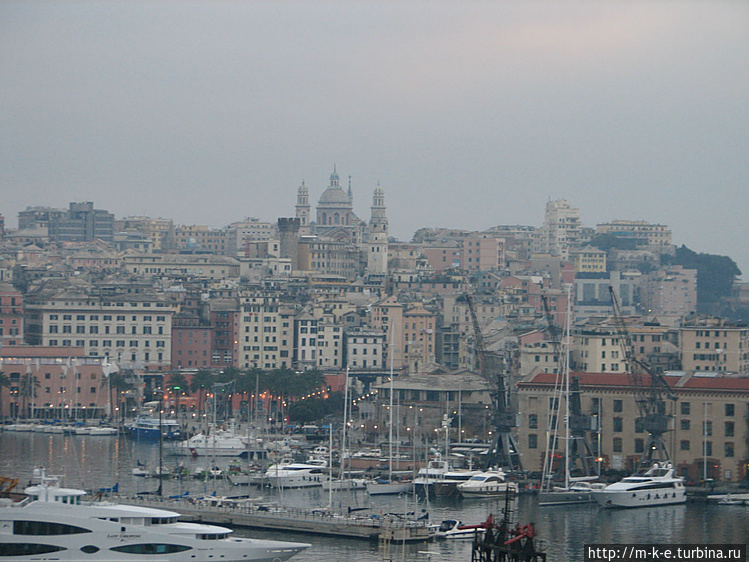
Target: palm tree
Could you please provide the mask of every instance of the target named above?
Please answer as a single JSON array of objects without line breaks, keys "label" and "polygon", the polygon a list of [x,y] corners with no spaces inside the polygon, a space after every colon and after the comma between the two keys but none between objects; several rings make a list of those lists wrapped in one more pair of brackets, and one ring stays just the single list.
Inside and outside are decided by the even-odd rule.
[{"label": "palm tree", "polygon": [[22,404],[22,410],[24,413],[24,417],[26,417],[28,413],[27,411],[29,398],[34,399],[37,395],[37,390],[40,386],[40,382],[36,376],[30,373],[26,373],[21,375],[19,383],[19,395],[21,396]]},{"label": "palm tree", "polygon": [[4,373],[0,372],[0,420],[3,416],[2,409],[2,393],[3,387],[9,388],[11,385],[10,378]]},{"label": "palm tree", "polygon": [[180,397],[184,392],[189,391],[189,385],[185,376],[179,372],[171,374],[167,383],[167,389],[175,394],[175,409],[178,416],[180,411]]},{"label": "palm tree", "polygon": [[197,371],[191,378],[189,385],[189,389],[191,393],[198,392],[198,411],[202,414],[206,395],[215,379],[214,375],[208,370],[203,369]]},{"label": "palm tree", "polygon": [[[130,379],[132,373],[113,372],[109,374],[108,378],[103,380],[101,384],[108,384],[110,397],[109,395],[110,404],[113,406],[112,411],[119,405],[120,401],[119,399],[122,393],[133,389],[134,386]],[[113,400],[113,392],[116,393],[117,400]]]}]

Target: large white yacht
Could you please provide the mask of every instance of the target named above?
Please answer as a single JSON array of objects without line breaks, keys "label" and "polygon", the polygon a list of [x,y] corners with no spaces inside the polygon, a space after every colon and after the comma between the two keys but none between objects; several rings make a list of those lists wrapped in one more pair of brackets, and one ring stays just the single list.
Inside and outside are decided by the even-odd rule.
[{"label": "large white yacht", "polygon": [[310,546],[309,544],[230,537],[231,529],[212,525],[178,522],[179,513],[159,509],[106,502],[86,502],[81,499],[87,492],[77,489],[60,487],[54,477],[48,477],[39,471],[39,484],[28,487],[25,491],[28,496],[22,503],[0,498],[0,560],[121,561],[149,560],[242,561],[274,561],[286,560]]},{"label": "large white yacht", "polygon": [[505,481],[505,472],[501,469],[482,472],[473,476],[468,480],[457,485],[458,492],[465,498],[482,498],[502,496],[508,492],[514,493],[518,492],[517,483]]},{"label": "large white yacht", "polygon": [[278,488],[297,488],[322,486],[323,481],[328,478],[323,472],[323,468],[327,468],[327,464],[324,460],[310,461],[306,463],[297,463],[284,459],[280,462],[269,466],[264,475],[264,479],[268,485]]},{"label": "large white yacht", "polygon": [[634,474],[608,486],[601,490],[593,490],[591,493],[596,502],[602,507],[642,507],[677,504],[686,502],[686,494],[682,478],[675,476],[671,462],[659,463],[655,462],[646,472]]}]

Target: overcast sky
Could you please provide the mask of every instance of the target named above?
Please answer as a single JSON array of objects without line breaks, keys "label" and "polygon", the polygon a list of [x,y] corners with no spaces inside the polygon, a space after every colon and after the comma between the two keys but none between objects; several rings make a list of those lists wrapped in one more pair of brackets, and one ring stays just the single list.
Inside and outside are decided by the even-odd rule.
[{"label": "overcast sky", "polygon": [[385,192],[391,233],[405,241],[423,225],[481,229],[500,224],[540,225],[548,199],[565,199],[579,208],[584,226],[620,219],[644,220],[669,225],[675,242],[699,251],[731,256],[749,279],[749,3],[744,1],[498,1],[485,2],[395,1],[141,1],[137,2],[4,0],[0,8],[0,210],[10,227],[17,224],[17,212],[32,204],[66,208],[69,202],[88,200],[118,216],[137,215],[172,218],[178,224],[208,224],[219,227],[252,215],[266,221],[293,215],[297,186],[305,180],[314,206],[328,182],[334,163],[344,184],[351,178],[356,213],[367,221],[373,191],[379,181]]}]

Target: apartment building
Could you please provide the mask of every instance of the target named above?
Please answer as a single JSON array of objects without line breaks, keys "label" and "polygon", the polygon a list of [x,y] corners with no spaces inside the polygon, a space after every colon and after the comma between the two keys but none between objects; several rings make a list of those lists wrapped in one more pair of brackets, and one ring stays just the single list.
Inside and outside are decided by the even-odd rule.
[{"label": "apartment building", "polygon": [[570,257],[574,265],[575,273],[586,272],[602,273],[607,271],[607,255],[605,251],[592,247],[581,250],[574,250],[570,252]]},{"label": "apartment building", "polygon": [[175,237],[177,248],[182,249],[204,250],[217,255],[227,255],[228,239],[228,233],[226,229],[216,229],[206,225],[183,225],[176,228]]},{"label": "apartment building", "polygon": [[122,263],[127,272],[142,276],[166,276],[209,279],[214,280],[219,280],[239,277],[240,265],[236,259],[228,257],[205,254],[155,254],[134,253],[123,256]]},{"label": "apartment building", "polygon": [[641,282],[639,295],[642,307],[652,313],[685,316],[692,314],[696,311],[697,303],[697,271],[692,269],[685,269],[680,266],[671,266],[648,274]]},{"label": "apartment building", "polygon": [[367,329],[356,329],[344,334],[345,347],[346,367],[355,370],[382,370],[388,367],[385,363],[384,359],[386,342],[385,333]]},{"label": "apartment building", "polygon": [[344,364],[344,347],[343,328],[337,323],[332,315],[326,315],[318,320],[317,327],[317,368],[320,370],[339,370],[343,368]]},{"label": "apartment building", "polygon": [[[666,400],[666,413],[671,416],[670,429],[664,437],[667,448],[678,473],[693,481],[709,478],[722,481],[739,481],[745,477],[749,454],[747,433],[749,416],[749,378],[699,375],[692,372],[670,372],[663,375],[678,400]],[[635,399],[637,395],[630,376],[619,374],[572,373],[580,382],[582,413],[598,419],[592,426],[601,428],[588,434],[594,453],[602,459],[602,468],[632,471],[642,454],[648,437],[637,420],[639,413]],[[518,384],[519,415],[523,418],[518,429],[518,445],[524,460],[524,467],[529,470],[540,470],[543,464],[545,441],[556,374],[536,374]]]},{"label": "apartment building", "polygon": [[24,326],[23,295],[9,283],[0,283],[0,347],[22,345],[24,340]]},{"label": "apartment building", "polygon": [[88,294],[67,289],[50,296],[25,303],[26,342],[32,345],[68,348],[72,347],[83,348],[85,356],[104,357],[121,365],[161,369],[168,368],[171,362],[172,328],[172,318],[177,309],[161,294],[143,291],[128,293],[124,290],[119,292],[92,291]]},{"label": "apartment building", "polygon": [[609,223],[602,223],[597,225],[597,232],[600,234],[611,234],[621,238],[634,240],[637,245],[654,246],[670,246],[672,243],[672,234],[666,225],[652,224],[645,221],[616,220]]},{"label": "apartment building", "polygon": [[259,290],[240,293],[240,311],[238,325],[238,369],[254,368],[269,369],[292,368],[294,337],[294,325],[295,309],[293,305],[282,302],[280,293]]},{"label": "apartment building", "polygon": [[686,325],[679,328],[679,341],[682,369],[698,371],[708,371],[722,373],[730,373],[749,374],[749,327],[733,325],[722,319],[714,318],[700,318],[691,321]]},{"label": "apartment building", "polygon": [[[10,387],[0,387],[0,403],[3,407],[0,416],[63,419],[94,417],[113,414],[115,406],[111,404],[105,374],[106,358],[87,356],[84,349],[79,347],[18,346],[0,348],[0,372],[6,376],[10,383]],[[36,397],[24,397],[21,392],[22,378],[27,375],[34,376],[38,384]]]},{"label": "apartment building", "polygon": [[577,241],[581,228],[579,208],[571,206],[566,200],[547,201],[544,221],[542,225],[536,232],[534,238],[533,252],[539,254],[547,254],[568,260],[570,251]]}]

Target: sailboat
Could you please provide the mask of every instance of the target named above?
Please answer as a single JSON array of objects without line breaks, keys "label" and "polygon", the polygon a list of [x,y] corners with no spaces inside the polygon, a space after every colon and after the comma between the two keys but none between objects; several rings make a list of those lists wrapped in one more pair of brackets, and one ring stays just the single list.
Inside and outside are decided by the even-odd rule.
[{"label": "sailboat", "polygon": [[[332,458],[328,465],[331,467],[330,478],[322,483],[323,490],[336,491],[362,490],[366,488],[366,479],[362,478],[353,478],[350,469],[350,459],[348,455],[347,440],[348,415],[349,395],[349,374],[347,368],[344,389],[344,409],[341,442],[340,469],[339,475],[336,479],[332,477]],[[346,474],[346,464],[349,463],[349,467],[348,474]],[[332,453],[332,434],[330,449]]]},{"label": "sailboat", "polygon": [[[413,487],[413,482],[405,480],[393,480],[393,417],[394,405],[393,401],[394,393],[394,368],[393,364],[394,358],[394,354],[391,350],[390,355],[390,386],[389,409],[389,452],[388,459],[389,463],[388,478],[368,481],[366,485],[367,491],[370,495],[375,495],[398,494],[410,492]],[[394,338],[393,339],[394,332],[393,325],[391,322],[391,337],[390,344],[392,349]]]},{"label": "sailboat", "polygon": [[[570,461],[573,454],[572,447],[577,455],[579,448],[589,449],[584,438],[584,431],[577,431],[572,435],[571,430],[573,414],[580,418],[579,413],[573,412],[571,406],[576,404],[579,411],[579,391],[576,380],[573,385],[575,391],[571,391],[570,381],[571,329],[571,288],[567,286],[567,301],[568,305],[565,326],[565,354],[563,362],[562,376],[555,386],[552,403],[555,407],[550,410],[549,423],[551,438],[547,440],[547,444],[541,490],[538,495],[539,506],[582,504],[593,502],[593,491],[603,489],[606,485],[595,482],[597,475],[582,476],[577,478],[571,478],[572,465]],[[564,482],[563,486],[554,486],[554,465],[552,457],[557,445],[562,394],[564,398],[564,446],[563,465]],[[549,314],[549,321],[551,327],[551,318]],[[584,463],[586,470],[588,463]]]}]

